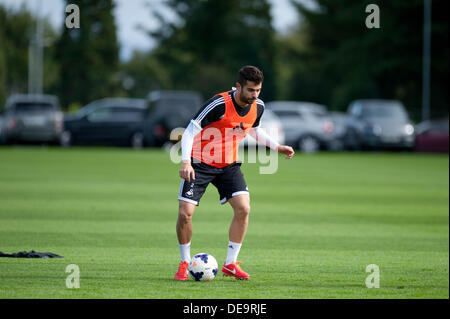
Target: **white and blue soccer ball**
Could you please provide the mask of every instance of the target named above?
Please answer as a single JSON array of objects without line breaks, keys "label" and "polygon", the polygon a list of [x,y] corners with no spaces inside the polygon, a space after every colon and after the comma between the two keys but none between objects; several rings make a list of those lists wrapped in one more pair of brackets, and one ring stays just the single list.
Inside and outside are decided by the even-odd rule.
[{"label": "white and blue soccer ball", "polygon": [[213,280],[216,276],[218,271],[218,265],[216,259],[212,255],[205,253],[201,253],[195,255],[191,260],[189,264],[189,273],[190,277],[197,281],[209,281]]}]

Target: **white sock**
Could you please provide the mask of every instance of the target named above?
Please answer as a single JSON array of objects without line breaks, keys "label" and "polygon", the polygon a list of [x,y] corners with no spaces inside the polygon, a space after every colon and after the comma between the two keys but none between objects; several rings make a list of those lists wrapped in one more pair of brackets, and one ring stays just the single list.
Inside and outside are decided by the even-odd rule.
[{"label": "white sock", "polygon": [[191,259],[190,254],[190,247],[191,243],[190,242],[186,244],[179,244],[179,248],[181,257],[181,261],[186,261],[189,263]]},{"label": "white sock", "polygon": [[236,262],[242,244],[237,243],[229,241],[228,245],[227,254],[227,259],[226,257],[225,265],[231,264],[232,262]]}]

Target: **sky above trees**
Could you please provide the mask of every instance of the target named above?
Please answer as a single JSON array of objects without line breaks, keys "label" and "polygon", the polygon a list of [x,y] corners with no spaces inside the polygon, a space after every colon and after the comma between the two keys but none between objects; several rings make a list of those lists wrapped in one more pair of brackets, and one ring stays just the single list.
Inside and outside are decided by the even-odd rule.
[{"label": "sky above trees", "polygon": [[[159,9],[163,9],[162,0],[115,0],[116,6],[114,13],[118,29],[118,39],[121,45],[120,52],[120,56],[121,60],[130,60],[133,50],[147,50],[155,46],[156,42],[150,37],[138,29],[137,25],[141,24],[145,29],[154,29],[158,27],[157,21],[151,17],[149,7],[145,4],[147,3]],[[54,28],[58,29],[62,26],[64,19],[64,0],[2,0],[2,4],[9,8],[19,8],[24,4],[33,11],[40,10],[40,15],[48,17]],[[290,3],[290,0],[269,0],[272,5],[273,26],[279,32],[285,32],[297,22],[298,18],[297,12]],[[303,0],[306,6],[314,8],[315,0]],[[169,18],[176,18],[169,10],[164,10],[164,14]]]}]

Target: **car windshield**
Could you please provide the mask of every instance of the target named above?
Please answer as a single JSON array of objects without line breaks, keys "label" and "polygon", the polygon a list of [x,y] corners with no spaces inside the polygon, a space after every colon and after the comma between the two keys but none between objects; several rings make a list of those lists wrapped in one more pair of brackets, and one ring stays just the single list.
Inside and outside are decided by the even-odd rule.
[{"label": "car windshield", "polygon": [[387,104],[387,103],[373,103],[367,104],[363,106],[362,111],[362,116],[366,118],[400,118],[404,119],[408,117],[401,105],[392,103]]},{"label": "car windshield", "polygon": [[168,118],[173,125],[184,125],[183,123],[193,115],[197,110],[200,104],[197,100],[193,99],[185,98],[175,98],[170,97],[160,99],[150,104],[150,108],[153,110],[155,118]]},{"label": "car windshield", "polygon": [[284,118],[299,117],[299,113],[297,111],[291,110],[274,110],[273,112],[278,116]]},{"label": "car windshield", "polygon": [[180,98],[165,98],[158,101],[158,106],[165,110],[176,111],[177,111],[185,109],[192,110],[198,107],[197,102],[196,100],[192,100],[187,98],[186,99]]},{"label": "car windshield", "polygon": [[44,103],[26,102],[22,102],[24,103],[19,103],[15,105],[15,109],[17,113],[27,113],[31,112],[36,113],[49,112],[54,110],[54,106],[52,104]]},{"label": "car windshield", "polygon": [[82,108],[77,111],[76,116],[80,118],[90,113],[94,110],[98,108],[96,105],[88,105]]}]

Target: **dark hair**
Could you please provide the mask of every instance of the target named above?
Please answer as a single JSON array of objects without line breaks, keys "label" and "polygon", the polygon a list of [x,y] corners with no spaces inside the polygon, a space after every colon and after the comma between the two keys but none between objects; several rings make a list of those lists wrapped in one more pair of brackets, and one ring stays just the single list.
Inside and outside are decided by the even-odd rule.
[{"label": "dark hair", "polygon": [[237,82],[241,84],[241,86],[246,86],[244,85],[248,82],[246,81],[251,81],[257,84],[262,83],[264,79],[263,73],[257,67],[253,66],[245,66],[240,69],[238,73]]}]

